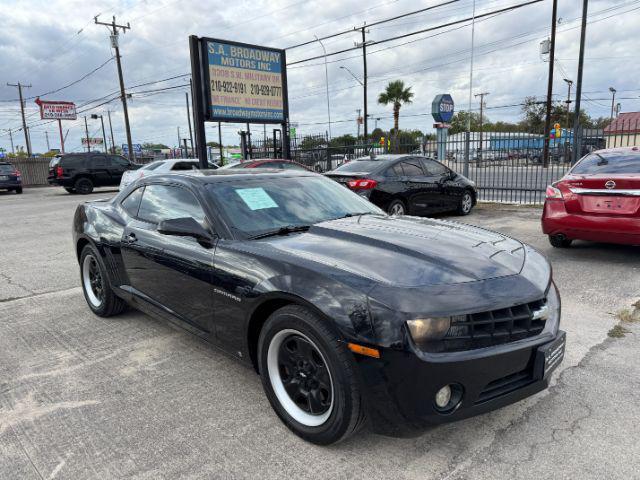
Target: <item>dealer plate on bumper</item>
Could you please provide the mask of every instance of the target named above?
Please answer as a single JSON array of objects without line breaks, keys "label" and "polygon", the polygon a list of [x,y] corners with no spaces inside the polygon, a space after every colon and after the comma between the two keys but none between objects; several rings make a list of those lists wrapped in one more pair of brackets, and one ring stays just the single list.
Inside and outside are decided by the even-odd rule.
[{"label": "dealer plate on bumper", "polygon": [[549,377],[552,372],[562,361],[564,356],[566,340],[566,335],[564,331],[559,331],[556,339],[552,342],[538,348],[535,363],[535,378],[540,379],[545,379]]}]

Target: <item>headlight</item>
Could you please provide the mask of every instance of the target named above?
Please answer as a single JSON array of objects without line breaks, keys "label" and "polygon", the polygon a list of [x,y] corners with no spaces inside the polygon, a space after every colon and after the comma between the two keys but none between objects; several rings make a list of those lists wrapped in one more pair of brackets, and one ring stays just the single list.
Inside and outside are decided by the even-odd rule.
[{"label": "headlight", "polygon": [[429,318],[408,320],[406,323],[412,337],[415,343],[422,343],[430,341],[442,339],[446,334],[450,327],[451,323],[451,317],[433,317]]},{"label": "headlight", "polygon": [[543,332],[550,332],[554,334],[556,333],[559,327],[561,308],[561,300],[557,288],[552,281],[548,292],[546,305],[547,309],[547,318]]}]

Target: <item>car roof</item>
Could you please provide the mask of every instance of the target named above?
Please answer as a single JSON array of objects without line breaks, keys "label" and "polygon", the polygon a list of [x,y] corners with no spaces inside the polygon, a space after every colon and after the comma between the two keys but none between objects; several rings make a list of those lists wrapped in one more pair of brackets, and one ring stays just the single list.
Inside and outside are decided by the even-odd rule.
[{"label": "car roof", "polygon": [[187,183],[191,183],[204,184],[246,179],[262,178],[311,177],[321,177],[323,176],[310,171],[299,170],[265,169],[229,169],[181,171],[165,173],[148,177],[149,182],[160,183],[164,180],[169,181],[179,181]]},{"label": "car roof", "polygon": [[371,156],[367,156],[359,157],[353,161],[385,161],[389,162],[390,161],[404,159],[410,157],[414,157],[418,156],[422,157],[424,155],[414,154],[385,154],[375,155]]},{"label": "car roof", "polygon": [[600,154],[607,153],[636,153],[640,155],[640,146],[630,146],[628,147],[618,147],[601,149],[595,150],[590,153],[596,153]]}]

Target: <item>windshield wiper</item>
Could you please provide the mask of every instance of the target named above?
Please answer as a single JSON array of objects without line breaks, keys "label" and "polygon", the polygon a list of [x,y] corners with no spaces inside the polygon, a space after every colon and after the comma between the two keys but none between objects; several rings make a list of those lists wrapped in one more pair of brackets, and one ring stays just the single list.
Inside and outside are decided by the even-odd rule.
[{"label": "windshield wiper", "polygon": [[372,212],[361,212],[359,213],[348,213],[342,216],[338,217],[337,216],[334,220],[340,219],[353,217],[367,215],[372,214]]},{"label": "windshield wiper", "polygon": [[309,225],[291,225],[287,226],[284,226],[274,230],[269,231],[249,237],[250,240],[265,238],[273,236],[282,235],[286,235],[290,233],[307,231],[312,227]]}]

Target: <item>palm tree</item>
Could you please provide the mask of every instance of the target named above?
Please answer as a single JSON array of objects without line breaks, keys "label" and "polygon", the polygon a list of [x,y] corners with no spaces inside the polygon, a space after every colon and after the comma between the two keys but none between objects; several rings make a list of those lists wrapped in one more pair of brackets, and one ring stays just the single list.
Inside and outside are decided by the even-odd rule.
[{"label": "palm tree", "polygon": [[405,88],[404,81],[400,80],[390,82],[386,87],[385,91],[381,93],[378,98],[378,103],[384,105],[393,104],[394,127],[394,131],[397,135],[399,128],[399,114],[402,104],[410,104],[414,95],[410,87]]}]

